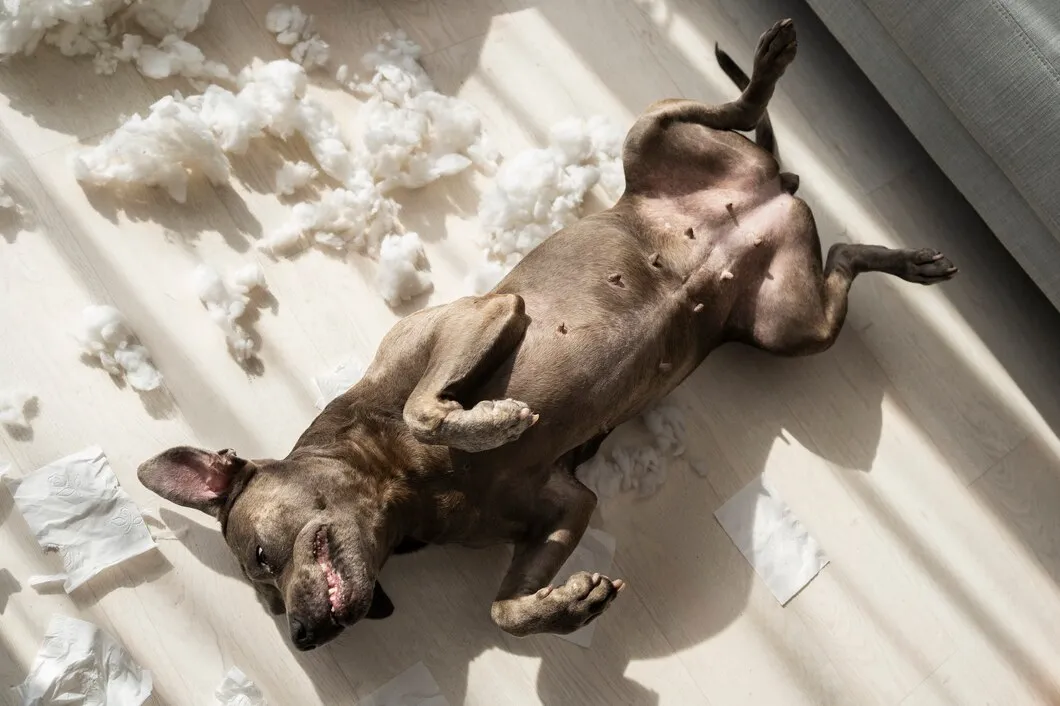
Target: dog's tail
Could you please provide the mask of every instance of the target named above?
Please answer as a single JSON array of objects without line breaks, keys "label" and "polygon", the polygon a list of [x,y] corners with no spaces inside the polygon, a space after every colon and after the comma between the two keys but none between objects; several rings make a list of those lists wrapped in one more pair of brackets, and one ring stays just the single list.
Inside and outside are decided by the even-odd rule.
[{"label": "dog's tail", "polygon": [[[720,67],[741,91],[745,90],[750,82],[750,78],[727,53],[721,50],[716,42],[714,50],[716,59]],[[775,136],[767,110],[756,127],[755,136],[755,143],[777,157],[777,148]]]}]

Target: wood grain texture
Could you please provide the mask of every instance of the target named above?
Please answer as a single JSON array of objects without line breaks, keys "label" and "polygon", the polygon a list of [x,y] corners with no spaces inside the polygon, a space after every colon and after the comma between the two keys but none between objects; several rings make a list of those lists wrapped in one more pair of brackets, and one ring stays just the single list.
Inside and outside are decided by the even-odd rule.
[{"label": "wood grain texture", "polygon": [[[110,78],[48,50],[7,64],[0,74],[0,148],[8,190],[25,208],[25,215],[0,214],[0,389],[23,385],[41,397],[30,434],[0,430],[0,455],[22,474],[92,443],[103,445],[124,488],[185,536],[100,577],[72,596],[38,593],[26,585],[30,574],[55,572],[58,560],[41,553],[6,491],[0,491],[0,704],[14,703],[8,687],[22,680],[53,612],[81,617],[111,631],[155,677],[153,704],[202,704],[233,664],[257,681],[272,704],[351,704],[422,659],[452,704],[900,705],[1060,704],[1060,526],[1059,314],[1050,307],[802,2],[724,0],[473,0],[313,0],[302,4],[332,48],[334,63],[354,65],[382,32],[400,28],[425,45],[425,66],[440,89],[472,101],[505,154],[542,144],[552,123],[571,115],[605,114],[624,127],[651,101],[673,95],[726,101],[735,91],[710,58],[714,40],[746,66],[760,31],[784,14],[796,17],[801,51],[770,106],[786,169],[799,173],[825,246],[840,240],[943,249],[963,270],[955,281],[932,291],[872,274],[854,284],[848,326],[831,352],[805,360],[779,360],[736,346],[721,349],[673,395],[688,414],[691,454],[703,462],[705,478],[678,466],[657,496],[606,501],[592,523],[619,538],[614,573],[630,584],[600,623],[590,651],[551,637],[510,639],[491,625],[487,608],[508,559],[507,549],[434,548],[391,561],[382,577],[397,612],[386,621],[358,625],[329,647],[300,655],[288,647],[285,625],[263,611],[209,518],[162,503],[135,481],[136,464],[170,444],[232,447],[252,457],[283,455],[314,414],[311,377],[354,353],[366,360],[397,316],[374,291],[374,263],[360,256],[338,259],[313,250],[289,261],[264,258],[252,246],[291,209],[270,192],[281,160],[308,157],[305,144],[261,140],[233,162],[235,177],[226,188],[193,181],[185,206],[154,190],[124,195],[80,188],[67,165],[70,155],[183,82],[152,82],[125,68]],[[786,607],[779,606],[711,516],[715,508],[763,472],[831,556],[831,565]],[[458,296],[477,257],[477,200],[488,178],[468,175],[399,195],[406,225],[424,236],[435,284],[432,304]],[[254,325],[262,356],[250,371],[237,364],[190,289],[190,271],[201,261],[223,268],[254,259],[263,266],[274,298],[263,301]],[[141,396],[81,362],[68,330],[88,303],[112,303],[125,313],[167,378],[163,391]],[[273,0],[214,5],[207,25],[191,39],[236,70],[252,60],[284,56],[262,24]],[[351,133],[359,104],[324,72],[313,75],[310,92],[333,109]]]}]

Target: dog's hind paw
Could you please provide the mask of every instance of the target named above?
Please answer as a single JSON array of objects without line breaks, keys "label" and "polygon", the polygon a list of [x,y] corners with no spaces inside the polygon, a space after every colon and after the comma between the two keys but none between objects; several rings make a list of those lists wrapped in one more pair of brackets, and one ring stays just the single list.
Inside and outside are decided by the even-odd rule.
[{"label": "dog's hind paw", "polygon": [[527,404],[516,400],[483,400],[469,410],[460,409],[450,412],[445,418],[439,431],[448,446],[470,452],[477,452],[493,449],[516,440],[530,427],[537,422],[539,416],[533,413]]},{"label": "dog's hind paw", "polygon": [[958,268],[940,252],[931,249],[910,250],[904,271],[899,275],[905,280],[926,285],[936,284],[949,280],[957,274]]},{"label": "dog's hind paw", "polygon": [[777,22],[760,37],[755,53],[753,73],[759,78],[779,78],[794,59],[797,51],[797,39],[794,25],[791,19],[785,19]]}]

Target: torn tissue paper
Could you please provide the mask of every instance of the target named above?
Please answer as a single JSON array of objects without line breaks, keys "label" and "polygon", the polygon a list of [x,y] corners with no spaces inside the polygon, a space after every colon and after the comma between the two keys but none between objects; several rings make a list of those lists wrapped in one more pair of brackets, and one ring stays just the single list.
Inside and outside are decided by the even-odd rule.
[{"label": "torn tissue paper", "polygon": [[[581,571],[610,575],[616,546],[615,538],[607,533],[596,529],[591,528],[586,530],[574,551],[560,569],[552,583],[555,586],[560,586],[572,575]],[[585,648],[589,648],[596,628],[596,620],[588,625],[567,635],[556,636]]]},{"label": "torn tissue paper", "polygon": [[13,688],[24,706],[63,706],[73,704],[81,706],[140,706],[152,692],[152,677],[150,672],[141,668],[111,636],[91,623],[56,614],[52,619],[25,682]]},{"label": "torn tissue paper", "polygon": [[16,505],[44,551],[59,550],[66,575],[46,576],[42,581],[32,576],[29,582],[39,584],[62,578],[66,592],[72,591],[103,570],[151,550],[155,546],[137,506],[120,486],[102,449],[96,446],[58,460],[20,479],[7,476],[3,478],[13,494]]},{"label": "torn tissue paper", "polygon": [[225,676],[222,682],[215,691],[216,702],[224,706],[267,706],[267,702],[259,688],[237,667],[232,667]]},{"label": "torn tissue paper", "polygon": [[352,356],[329,372],[316,377],[313,380],[318,390],[319,394],[316,404],[318,409],[323,409],[333,400],[343,394],[363,377],[365,366],[359,358]]},{"label": "torn tissue paper", "polygon": [[715,517],[782,606],[787,603],[814,578],[829,561],[818,542],[795,516],[768,481],[761,475],[730,499],[715,512]]},{"label": "torn tissue paper", "polygon": [[425,665],[421,661],[404,672],[367,697],[357,702],[359,706],[449,706],[449,703],[442,693],[440,688]]},{"label": "torn tissue paper", "polygon": [[135,390],[148,391],[156,389],[161,385],[162,375],[151,362],[149,351],[139,342],[120,311],[109,305],[90,305],[83,310],[81,324],[75,335],[82,349],[82,355],[87,360],[98,361],[105,371],[116,377],[123,377]]}]

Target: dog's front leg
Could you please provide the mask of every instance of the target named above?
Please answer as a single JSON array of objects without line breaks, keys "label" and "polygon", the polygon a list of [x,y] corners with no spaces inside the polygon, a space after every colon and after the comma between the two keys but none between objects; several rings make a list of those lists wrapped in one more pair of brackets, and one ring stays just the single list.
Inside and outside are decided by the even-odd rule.
[{"label": "dog's front leg", "polygon": [[574,574],[562,586],[554,587],[549,583],[580,541],[596,504],[596,496],[568,473],[556,470],[546,485],[536,505],[544,516],[535,518],[540,528],[533,539],[516,544],[512,562],[491,608],[491,616],[494,622],[505,631],[516,636],[544,633],[568,634],[586,625],[600,615],[610,604],[624,584],[619,580],[585,572]]},{"label": "dog's front leg", "polygon": [[429,360],[422,376],[406,403],[403,413],[404,420],[416,439],[422,443],[447,446],[469,452],[485,451],[515,440],[538,418],[525,403],[515,400],[484,400],[465,410],[458,400],[467,390],[490,375],[513,352],[525,333],[530,319],[525,315],[523,300],[520,296],[495,294],[458,300],[447,306],[431,323]]}]

